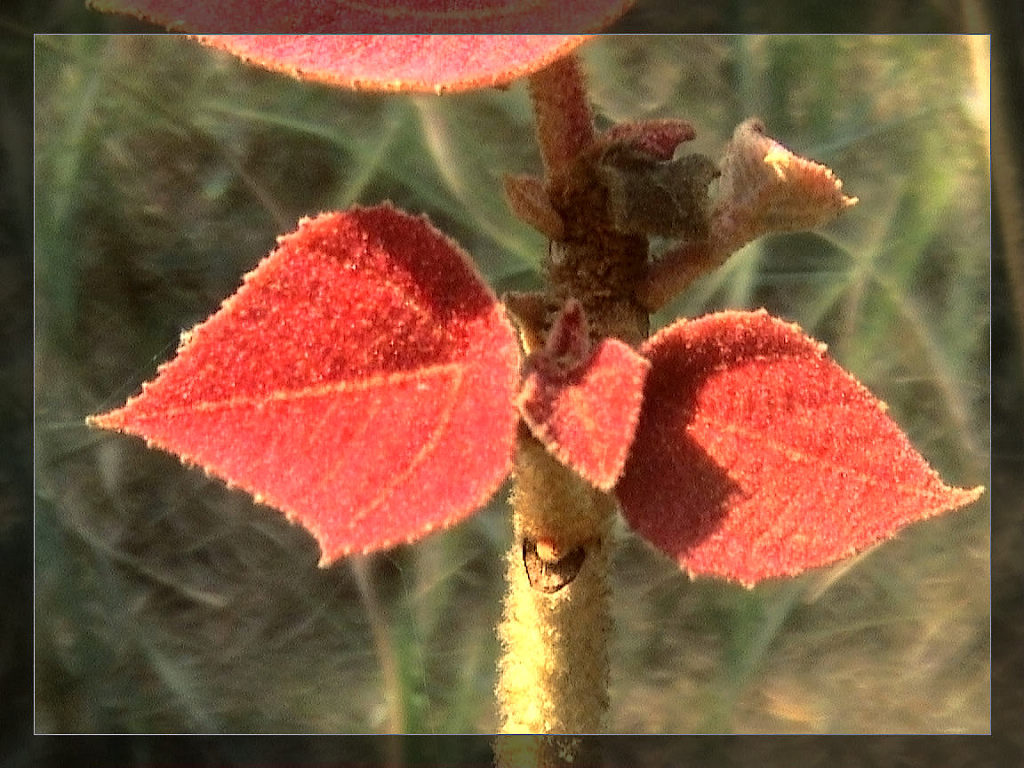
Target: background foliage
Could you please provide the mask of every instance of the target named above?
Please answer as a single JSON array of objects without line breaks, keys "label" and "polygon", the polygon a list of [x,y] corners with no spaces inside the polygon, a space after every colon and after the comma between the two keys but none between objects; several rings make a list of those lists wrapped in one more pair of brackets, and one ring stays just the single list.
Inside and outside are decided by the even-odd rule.
[{"label": "background foliage", "polygon": [[[318,571],[313,539],[275,513],[136,441],[87,429],[84,416],[119,404],[173,354],[179,333],[205,318],[301,215],[387,199],[430,218],[470,252],[498,291],[536,286],[544,241],[507,212],[499,194],[501,173],[539,170],[525,89],[441,97],[357,96],[259,71],[176,37],[40,37],[36,39],[37,329],[36,728],[48,732],[488,732],[494,728],[493,689],[503,553],[510,540],[504,490],[471,521],[414,545]],[[681,115],[698,127],[693,149],[716,157],[738,121],[755,114],[789,147],[832,166],[861,204],[823,233],[772,238],[748,247],[659,315],[658,322],[726,307],[758,307],[798,322],[877,394],[948,483],[987,483],[989,205],[986,49],[975,39],[952,37],[603,37],[582,49],[599,121]],[[989,726],[988,497],[970,509],[918,525],[852,563],[750,591],[712,581],[693,582],[623,528],[614,571],[615,616],[611,730],[642,732],[979,732]]]}]

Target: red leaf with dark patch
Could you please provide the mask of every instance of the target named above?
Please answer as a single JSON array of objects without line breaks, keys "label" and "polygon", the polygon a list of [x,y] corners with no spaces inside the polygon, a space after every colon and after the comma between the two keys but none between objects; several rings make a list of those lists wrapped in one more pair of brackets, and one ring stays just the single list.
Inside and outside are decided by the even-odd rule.
[{"label": "red leaf with dark patch", "polygon": [[427,222],[386,205],[305,219],[245,280],[243,285],[211,318],[184,335],[177,357],[122,408],[91,419],[99,426],[139,435],[251,493],[309,529],[319,541],[324,565],[350,552],[375,550],[416,538],[464,518],[485,503],[510,470],[517,415],[513,403],[520,359],[513,331],[497,301],[464,254]]},{"label": "red leaf with dark patch", "polygon": [[675,324],[652,337],[640,350],[652,363],[640,422],[623,478],[616,487],[626,518],[639,533],[681,563],[692,575],[712,574],[750,585],[767,578],[790,575],[843,558],[890,537],[907,524],[971,503],[984,489],[947,488],[885,412],[885,406],[824,354],[824,346],[763,311],[754,313],[726,312]]},{"label": "red leaf with dark patch", "polygon": [[543,350],[531,356],[518,401],[520,412],[536,438],[557,458],[601,490],[610,490],[621,475],[637,425],[649,363],[628,345],[616,339],[604,339],[591,350],[583,310],[578,302],[570,301],[556,320]]},{"label": "red leaf with dark patch", "polygon": [[253,64],[300,78],[359,90],[378,91],[451,92],[505,85],[538,70],[569,53],[587,39],[581,36],[557,35],[520,36],[507,35],[199,35],[200,42],[224,50]]},{"label": "red leaf with dark patch", "polygon": [[505,0],[474,0],[455,4],[449,0],[391,0],[382,3],[356,2],[349,0],[220,0],[214,2],[197,2],[193,0],[88,0],[87,4],[96,10],[126,14],[180,31],[203,33],[325,33],[329,34],[380,33],[384,34],[453,32],[478,35],[493,32],[528,34],[551,32],[593,32],[603,29],[624,13],[636,0],[531,0],[527,2],[509,2]]},{"label": "red leaf with dark patch", "polygon": [[520,3],[481,0],[454,8],[448,0],[409,0],[379,4],[301,0],[266,1],[232,0],[206,3],[193,0],[89,0],[89,5],[97,10],[131,15],[181,32],[196,33],[200,42],[229,52],[254,64],[302,78],[362,90],[442,92],[501,86],[539,70],[571,52],[587,38],[578,34],[542,34],[550,31],[580,33],[600,32],[630,8],[634,0],[566,0]]}]

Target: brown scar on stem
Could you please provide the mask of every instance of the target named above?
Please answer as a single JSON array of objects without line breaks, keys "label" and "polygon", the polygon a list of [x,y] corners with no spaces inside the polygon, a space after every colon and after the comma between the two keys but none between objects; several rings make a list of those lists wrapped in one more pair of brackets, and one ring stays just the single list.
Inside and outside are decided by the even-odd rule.
[{"label": "brown scar on stem", "polygon": [[528,580],[532,588],[546,594],[556,593],[574,581],[582,568],[587,556],[587,545],[581,545],[564,554],[550,541],[542,540],[536,541],[528,537],[523,538],[523,560]]}]

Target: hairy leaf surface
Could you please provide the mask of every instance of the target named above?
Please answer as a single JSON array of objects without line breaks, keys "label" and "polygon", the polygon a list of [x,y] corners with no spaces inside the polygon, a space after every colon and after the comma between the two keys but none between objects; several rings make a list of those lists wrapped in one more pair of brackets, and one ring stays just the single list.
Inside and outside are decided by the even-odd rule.
[{"label": "hairy leaf surface", "polygon": [[569,35],[322,35],[200,35],[202,43],[227,51],[251,63],[300,78],[359,90],[433,92],[458,91],[506,85],[512,81],[530,74],[569,53],[584,41],[586,37]]},{"label": "hairy leaf surface", "polygon": [[251,493],[309,529],[321,545],[323,565],[349,552],[381,549],[458,521],[486,502],[510,469],[516,415],[512,402],[518,378],[519,355],[513,332],[497,301],[461,251],[427,222],[386,205],[305,219],[246,279],[242,287],[211,318],[184,335],[177,357],[122,408],[92,419],[96,425],[139,435]]},{"label": "hairy leaf surface", "polygon": [[437,0],[415,0],[383,4],[297,0],[281,2],[255,2],[243,0],[199,4],[190,0],[89,0],[89,5],[96,10],[130,15],[181,32],[196,33],[202,43],[225,50],[249,62],[297,77],[362,90],[443,92],[501,86],[537,71],[572,51],[587,38],[579,34],[539,34],[549,32],[596,33],[613,22],[633,4],[633,0],[560,0],[556,2],[511,3],[488,0],[457,8]]},{"label": "hairy leaf surface", "polygon": [[637,425],[649,363],[630,346],[616,339],[606,338],[592,348],[588,338],[583,310],[578,302],[571,301],[557,319],[542,351],[531,356],[518,402],[521,415],[535,437],[557,458],[593,485],[603,490],[610,490],[621,475]]},{"label": "hairy leaf surface", "polygon": [[190,0],[87,0],[90,7],[103,11],[128,14],[158,24],[190,32],[215,33],[251,32],[256,33],[320,33],[341,34],[362,33],[451,32],[480,34],[497,31],[520,34],[552,31],[581,32],[597,31],[611,23],[633,4],[634,0],[548,0],[521,2],[502,0],[475,0],[471,3],[452,3],[448,0],[406,0],[384,3],[355,2],[347,0],[221,0],[215,3],[197,3]]},{"label": "hairy leaf surface", "polygon": [[886,413],[885,406],[825,355],[824,347],[793,326],[761,312],[729,311],[674,324],[645,342],[640,351],[652,362],[640,422],[625,473],[617,488],[626,518],[639,533],[681,563],[692,575],[715,574],[750,585],[766,578],[790,575],[849,556],[895,534],[902,526],[972,502],[983,490],[946,487]]}]

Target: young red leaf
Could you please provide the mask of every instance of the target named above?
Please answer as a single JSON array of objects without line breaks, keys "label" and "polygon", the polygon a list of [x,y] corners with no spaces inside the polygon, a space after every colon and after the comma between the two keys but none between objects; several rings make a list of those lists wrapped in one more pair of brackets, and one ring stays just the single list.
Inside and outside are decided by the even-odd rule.
[{"label": "young red leaf", "polygon": [[340,0],[220,0],[206,3],[193,0],[88,0],[87,4],[95,10],[126,14],[180,31],[211,33],[237,32],[260,33],[318,33],[341,34],[357,33],[450,32],[480,34],[497,31],[511,33],[542,33],[554,30],[574,32],[598,31],[610,24],[625,12],[636,0],[547,0],[511,3],[506,0],[475,0],[471,3],[453,3],[449,0],[391,0],[385,3],[351,2]]},{"label": "young red leaf", "polygon": [[309,529],[320,543],[324,565],[349,552],[381,549],[457,522],[485,503],[510,470],[516,418],[513,402],[520,360],[514,334],[497,301],[464,254],[427,222],[386,205],[304,219],[250,275],[214,316],[184,335],[177,357],[121,409],[91,419],[93,424],[134,434],[250,492]]},{"label": "young red leaf", "polygon": [[616,489],[626,518],[639,533],[681,563],[690,573],[716,575],[750,585],[767,578],[790,575],[843,558],[893,536],[901,527],[977,500],[984,489],[947,488],[885,412],[885,406],[825,355],[824,346],[763,311],[725,312],[675,324],[655,335],[640,350],[651,362],[642,414],[626,470]]},{"label": "young red leaf", "polygon": [[686,121],[679,119],[655,119],[648,120],[624,122],[616,124],[604,132],[598,139],[599,144],[610,146],[618,144],[627,145],[652,160],[664,162],[672,159],[676,149],[680,143],[694,139],[696,135],[694,128]]},{"label": "young red leaf", "polygon": [[570,298],[556,317],[548,334],[542,352],[537,355],[537,362],[550,370],[557,376],[568,375],[576,371],[588,362],[592,347],[589,334],[589,327],[584,310],[580,302]]},{"label": "young red leaf", "polygon": [[534,436],[560,461],[598,488],[609,491],[621,475],[637,425],[649,363],[628,345],[616,339],[603,339],[593,350],[589,342],[584,314],[579,302],[570,301],[556,320],[543,350],[531,356],[518,401],[519,410]]}]

